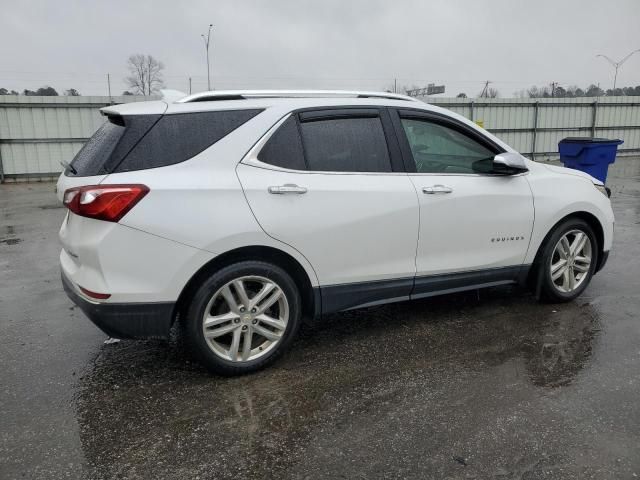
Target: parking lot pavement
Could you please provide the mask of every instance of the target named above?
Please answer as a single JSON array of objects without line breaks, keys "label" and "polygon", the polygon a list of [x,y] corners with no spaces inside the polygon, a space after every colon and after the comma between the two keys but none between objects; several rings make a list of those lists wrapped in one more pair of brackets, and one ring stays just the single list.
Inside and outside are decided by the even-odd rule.
[{"label": "parking lot pavement", "polygon": [[53,194],[53,184],[0,185],[0,478],[276,478],[635,478],[640,476],[640,321],[640,159],[619,159],[609,174],[617,220],[614,247],[608,264],[578,301],[562,305],[539,305],[529,293],[507,287],[336,314],[321,323],[306,327],[291,351],[274,366],[255,375],[229,379],[212,377],[182,354],[177,341],[125,341],[104,345],[105,337],[66,298],[59,283],[57,230],[64,214]]}]

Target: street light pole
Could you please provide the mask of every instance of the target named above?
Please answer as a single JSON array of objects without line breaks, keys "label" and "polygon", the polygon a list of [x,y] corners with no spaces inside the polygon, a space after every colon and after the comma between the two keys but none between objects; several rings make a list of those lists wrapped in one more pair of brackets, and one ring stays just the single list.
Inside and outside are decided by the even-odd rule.
[{"label": "street light pole", "polygon": [[601,57],[608,61],[615,69],[613,88],[615,92],[617,81],[617,77],[619,68],[634,54],[640,51],[640,49],[636,49],[630,53],[625,57],[621,60],[617,62],[613,60],[609,57],[605,55],[599,54],[595,57]]},{"label": "street light pole", "polygon": [[206,54],[207,66],[207,76],[208,88],[209,92],[211,90],[210,71],[209,53],[210,37],[212,26],[210,23],[208,31],[207,36],[201,35],[205,43]]}]

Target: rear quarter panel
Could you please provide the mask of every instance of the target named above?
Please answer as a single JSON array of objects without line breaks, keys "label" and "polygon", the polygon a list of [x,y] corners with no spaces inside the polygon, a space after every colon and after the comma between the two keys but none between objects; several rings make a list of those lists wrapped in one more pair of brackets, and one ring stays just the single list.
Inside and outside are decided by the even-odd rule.
[{"label": "rear quarter panel", "polygon": [[303,266],[313,285],[317,285],[317,277],[308,260],[295,249],[268,236],[261,228],[248,205],[235,170],[241,159],[266,130],[280,118],[280,114],[269,114],[269,110],[260,114],[196,156],[182,163],[159,168],[111,174],[101,183],[106,184],[129,183],[144,183],[151,191],[119,222],[123,225],[211,253],[213,257],[234,249],[247,246],[270,246],[290,254]]}]

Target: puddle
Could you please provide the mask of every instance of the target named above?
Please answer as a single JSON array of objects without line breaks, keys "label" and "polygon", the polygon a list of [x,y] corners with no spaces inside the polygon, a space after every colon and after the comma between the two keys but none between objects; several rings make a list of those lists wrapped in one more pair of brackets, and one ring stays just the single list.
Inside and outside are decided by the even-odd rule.
[{"label": "puddle", "polygon": [[5,243],[3,244],[10,245],[14,245],[18,244],[22,242],[22,239],[16,238],[10,238],[8,239],[0,239],[0,244]]},{"label": "puddle", "polygon": [[0,238],[0,244],[15,245],[21,243],[22,239],[18,238],[14,238],[15,236],[15,226],[11,225],[7,225],[9,226],[4,226],[0,232],[5,234],[5,236]]}]

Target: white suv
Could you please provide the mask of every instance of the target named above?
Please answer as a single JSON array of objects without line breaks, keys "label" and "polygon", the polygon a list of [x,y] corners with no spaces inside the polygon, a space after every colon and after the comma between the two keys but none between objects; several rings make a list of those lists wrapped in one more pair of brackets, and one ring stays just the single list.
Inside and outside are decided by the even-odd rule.
[{"label": "white suv", "polygon": [[365,92],[324,92],[231,91],[199,93],[173,102],[158,101],[103,107],[107,120],[58,179],[58,193],[69,210],[60,231],[62,279],[68,295],[105,333],[118,338],[166,337],[176,317],[184,327],[190,348],[211,371],[231,375],[255,370],[273,361],[292,341],[303,319],[338,311],[496,285],[527,282],[540,296],[553,301],[568,301],[579,295],[606,261],[612,242],[614,216],[604,184],[581,172],[529,161],[492,135],[459,115],[400,95]]}]

